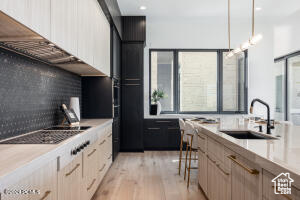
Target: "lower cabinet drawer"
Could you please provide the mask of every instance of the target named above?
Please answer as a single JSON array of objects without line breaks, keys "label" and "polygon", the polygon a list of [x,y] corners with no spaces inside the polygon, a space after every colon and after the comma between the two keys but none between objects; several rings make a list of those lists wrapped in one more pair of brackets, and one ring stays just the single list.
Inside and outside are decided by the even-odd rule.
[{"label": "lower cabinet drawer", "polygon": [[146,127],[144,131],[144,146],[145,150],[161,149],[167,146],[168,144],[168,136],[166,132],[161,128],[159,127]]},{"label": "lower cabinet drawer", "polygon": [[217,158],[219,161],[223,163],[224,161],[224,145],[220,144],[220,143],[213,139],[208,137],[207,140],[207,147],[208,155],[210,155]]},{"label": "lower cabinet drawer", "polygon": [[68,199],[77,200],[81,200],[81,190],[83,186],[82,179],[82,169],[83,165],[82,158],[82,153],[80,153],[74,160],[58,172],[58,200],[70,200]]},{"label": "lower cabinet drawer", "polygon": [[[300,198],[300,190],[292,186],[291,189],[291,194],[275,194],[275,189],[277,193],[282,193],[277,190],[276,190],[275,186],[276,180],[273,179],[277,177],[276,176],[265,170],[263,170],[263,199],[266,200],[299,200]],[[288,180],[288,177],[284,175],[283,175],[280,177],[277,178],[287,178]],[[275,182],[275,183],[271,181],[274,180]]]},{"label": "lower cabinet drawer", "polygon": [[0,199],[3,200],[41,200],[39,199],[56,200],[57,198],[57,160],[55,159],[44,166],[18,181],[14,183],[3,191],[0,191]]},{"label": "lower cabinet drawer", "polygon": [[207,137],[206,135],[201,133],[200,131],[198,134],[198,146],[200,149],[201,150],[204,152],[208,151],[207,150]]}]

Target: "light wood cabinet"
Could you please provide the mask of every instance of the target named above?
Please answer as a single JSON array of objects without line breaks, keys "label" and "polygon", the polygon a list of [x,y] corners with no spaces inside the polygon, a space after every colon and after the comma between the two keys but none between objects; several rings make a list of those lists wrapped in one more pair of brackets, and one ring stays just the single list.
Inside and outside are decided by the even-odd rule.
[{"label": "light wood cabinet", "polygon": [[95,26],[94,25],[95,21],[94,16],[94,1],[97,1],[95,0],[78,0],[78,13],[77,24],[78,30],[77,28],[78,38],[78,57],[85,62],[93,67],[94,51],[93,53],[94,47],[93,49],[94,45],[93,43]]},{"label": "light wood cabinet", "polygon": [[292,186],[291,193],[292,194],[275,194],[274,188],[274,184],[272,181],[276,176],[265,170],[263,170],[263,200],[299,200],[300,198],[300,190]]},{"label": "light wood cabinet", "polygon": [[82,164],[83,166],[82,159],[82,154],[79,154],[74,160],[58,172],[58,200],[71,200],[69,199],[76,200],[81,200],[82,177]]},{"label": "light wood cabinet", "polygon": [[218,163],[218,162],[215,158],[211,158],[208,154],[207,157],[207,185],[207,195],[210,200],[220,200],[218,199],[226,200],[230,200],[231,198],[231,180],[230,173],[225,170],[223,166],[223,164]]},{"label": "light wood cabinet", "polygon": [[93,41],[94,47],[94,66],[102,72],[108,75],[110,75],[110,25],[107,20],[98,2],[94,1],[95,7],[94,5],[95,11],[94,10],[95,18],[94,37],[94,43]]},{"label": "light wood cabinet", "polygon": [[208,172],[207,163],[207,158],[204,151],[201,149],[199,149],[198,152],[198,180],[199,184],[206,195],[207,195],[207,185],[208,177],[207,170]]},{"label": "light wood cabinet", "polygon": [[98,182],[98,156],[98,152],[99,150],[97,142],[96,142],[89,146],[83,153],[83,179],[84,185],[82,188],[82,194],[83,198],[81,199],[91,199],[91,198],[95,192],[98,186],[97,184]]},{"label": "light wood cabinet", "polygon": [[[15,183],[11,186],[7,187],[5,191],[2,192],[1,199],[4,200],[29,200],[27,199],[34,200],[57,200],[57,160],[55,159],[44,166]],[[23,194],[14,194],[12,193],[23,191]],[[28,194],[24,194],[25,191]]]},{"label": "light wood cabinet", "polygon": [[207,177],[208,175],[207,184],[207,196],[209,199],[210,200],[217,200],[218,194],[217,196],[218,191],[217,174],[215,164],[211,159],[207,159]]},{"label": "light wood cabinet", "polygon": [[51,41],[60,47],[73,55],[77,56],[78,44],[78,36],[77,32],[78,28],[78,0],[51,0]]},{"label": "light wood cabinet", "polygon": [[44,37],[58,46],[70,54],[75,56],[89,65],[107,75],[110,76],[110,44],[111,30],[110,25],[104,13],[97,0],[14,0],[0,0],[0,9],[5,13],[24,25],[31,29],[38,34]]},{"label": "light wood cabinet", "polygon": [[98,146],[99,150],[98,155],[98,171],[99,183],[101,182],[106,172],[105,171],[107,167],[108,163],[107,164],[105,155],[104,151],[105,153],[105,148],[108,141],[107,141],[105,137],[104,138],[100,138],[98,141]]},{"label": "light wood cabinet", "polygon": [[216,170],[217,181],[218,189],[218,197],[217,199],[227,200],[231,200],[231,178],[230,173],[225,170],[227,169],[224,169],[223,164],[219,164],[217,163],[215,168]]},{"label": "light wood cabinet", "polygon": [[231,166],[231,184],[232,196],[232,200],[257,200],[262,199],[261,195],[262,181],[262,171],[257,165],[238,155],[231,155],[229,156],[233,156],[231,160],[232,161]]},{"label": "light wood cabinet", "polygon": [[47,39],[50,39],[51,32],[50,29],[50,0],[1,0],[0,3],[0,10],[3,12],[29,28]]}]

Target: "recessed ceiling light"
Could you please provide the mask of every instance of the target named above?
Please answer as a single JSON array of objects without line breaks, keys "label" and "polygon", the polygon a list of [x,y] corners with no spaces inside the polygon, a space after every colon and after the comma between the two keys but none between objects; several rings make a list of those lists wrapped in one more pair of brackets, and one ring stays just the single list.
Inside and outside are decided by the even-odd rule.
[{"label": "recessed ceiling light", "polygon": [[147,9],[146,6],[140,6],[140,10],[146,10]]},{"label": "recessed ceiling light", "polygon": [[259,11],[263,9],[260,7],[256,7],[256,11]]}]

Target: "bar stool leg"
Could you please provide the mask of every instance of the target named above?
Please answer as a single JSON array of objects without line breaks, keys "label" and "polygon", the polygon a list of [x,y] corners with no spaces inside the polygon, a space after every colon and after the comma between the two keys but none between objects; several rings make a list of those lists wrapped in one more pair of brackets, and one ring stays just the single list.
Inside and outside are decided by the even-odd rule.
[{"label": "bar stool leg", "polygon": [[181,131],[181,135],[180,148],[179,163],[179,170],[178,174],[180,175],[181,171],[181,167],[182,155],[183,141],[183,133],[184,135],[183,131]]},{"label": "bar stool leg", "polygon": [[[190,145],[189,156],[189,160],[188,175],[187,188],[189,188],[190,178],[191,163],[192,151],[192,145]],[[193,135],[191,141],[192,144],[193,139]]]},{"label": "bar stool leg", "polygon": [[185,162],[185,167],[184,180],[186,179],[186,175],[187,165],[188,154],[189,150],[189,146],[190,146],[188,142],[186,145],[186,149]]}]

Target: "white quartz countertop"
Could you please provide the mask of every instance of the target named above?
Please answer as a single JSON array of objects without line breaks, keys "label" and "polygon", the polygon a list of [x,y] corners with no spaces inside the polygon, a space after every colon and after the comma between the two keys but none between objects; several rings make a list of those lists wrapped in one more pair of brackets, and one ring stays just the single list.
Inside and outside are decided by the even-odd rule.
[{"label": "white quartz countertop", "polygon": [[[271,136],[279,138],[275,140],[255,139],[236,139],[224,133],[220,132],[220,130],[236,130],[238,129],[258,131],[258,128],[254,128],[259,124],[249,123],[246,120],[243,125],[239,123],[237,119],[233,118],[228,118],[226,119],[221,119],[220,124],[201,124],[197,122],[193,122],[200,128],[202,128],[202,132],[218,141],[237,153],[261,165],[262,167],[267,169],[274,173],[287,172],[282,170],[290,171],[296,179],[300,182],[300,127],[286,124],[276,124],[274,129],[272,131]],[[266,132],[264,124],[263,126],[263,133]]]},{"label": "white quartz countertop", "polygon": [[56,159],[60,154],[65,153],[65,147],[71,148],[73,142],[77,140],[77,141],[86,134],[90,133],[94,131],[99,128],[104,127],[112,123],[114,121],[111,119],[91,119],[87,120],[83,119],[80,123],[80,126],[91,126],[91,128],[67,139],[58,144],[0,144],[0,186],[5,183],[5,179],[10,177],[14,174],[17,175],[29,170],[29,169],[36,168],[52,159]]}]

